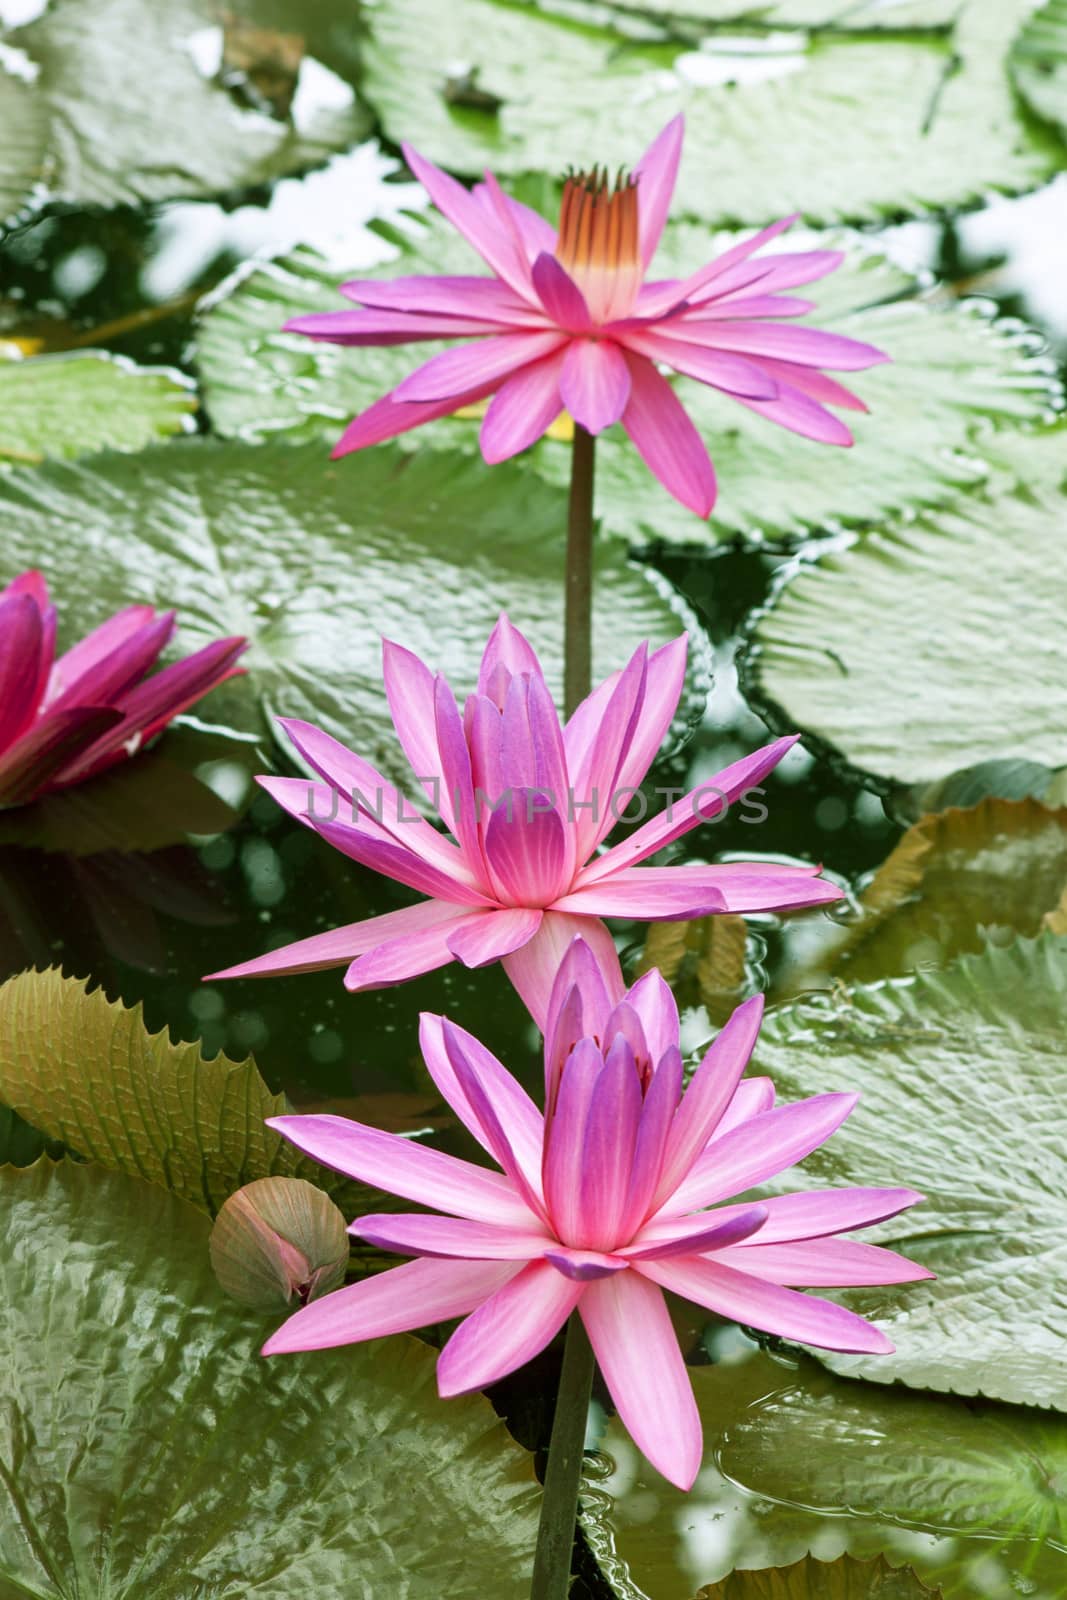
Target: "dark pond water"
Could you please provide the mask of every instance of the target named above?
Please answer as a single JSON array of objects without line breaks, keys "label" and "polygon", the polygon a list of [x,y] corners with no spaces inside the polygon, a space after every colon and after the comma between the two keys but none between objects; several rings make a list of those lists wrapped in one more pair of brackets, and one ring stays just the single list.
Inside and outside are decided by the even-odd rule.
[{"label": "dark pond water", "polygon": [[[245,810],[230,832],[141,857],[114,852],[82,857],[0,846],[0,977],[30,964],[58,963],[129,1002],[142,1001],[149,1025],[240,1058],[251,1050],[272,1086],[285,1088],[299,1104],[360,1100],[357,1114],[434,1139],[453,1140],[419,1063],[414,1018],[421,1008],[453,1012],[519,1071],[537,1076],[536,1038],[501,970],[440,972],[395,990],[349,997],[336,971],[264,983],[202,984],[199,975],[325,928],[389,910],[407,900],[405,892],[359,868],[295,825],[249,782],[258,760],[246,746],[213,744],[208,779]],[[195,301],[256,249],[281,247],[307,229],[290,183],[217,205],[193,204],[93,212],[54,208],[0,242],[0,336],[36,348],[104,347],[144,361],[189,367]],[[791,1560],[810,1547],[820,1552],[891,1550],[947,1584],[950,1594],[1049,1599],[1067,1592],[1064,1556],[998,1541],[955,1538],[933,1529],[782,1505],[731,1480],[729,1455],[710,1458],[695,1495],[685,1502],[652,1474],[614,1428],[597,1486],[613,1506],[615,1548],[602,1528],[590,1537],[621,1592],[678,1600],[731,1566]],[[820,863],[853,894],[899,839],[906,810],[817,753],[800,748],[767,783],[766,820],[757,826],[737,815],[688,836],[685,858],[774,856]],[[893,246],[908,264],[928,265],[1039,324],[1063,349],[1067,326],[1053,316],[1056,283],[1062,289],[1067,190],[1062,182],[1044,195],[989,207],[950,231],[925,223],[898,230]],[[692,742],[653,781],[697,782],[765,739],[767,726],[745,696],[733,661],[737,638],[786,558],[765,552],[724,551],[712,557],[674,551],[649,555],[702,617],[715,647],[716,678],[706,717]],[[817,957],[833,928],[822,913],[751,920],[745,984],[777,996],[822,984]],[[799,1371],[737,1342],[726,1356],[695,1331],[692,1358],[724,1377],[707,1434],[711,1445],[769,1392],[819,1379],[806,1363]],[[411,200],[411,189],[382,181],[391,163],[370,147],[331,167],[368,217]],[[525,1442],[535,1443],[543,1425],[552,1361],[497,1397]],[[686,1043],[695,1050],[714,1023],[695,1006],[685,1013]],[[621,931],[624,958],[640,955],[639,933]],[[329,215],[328,172],[314,214]],[[590,1561],[587,1594],[604,1593]]]}]

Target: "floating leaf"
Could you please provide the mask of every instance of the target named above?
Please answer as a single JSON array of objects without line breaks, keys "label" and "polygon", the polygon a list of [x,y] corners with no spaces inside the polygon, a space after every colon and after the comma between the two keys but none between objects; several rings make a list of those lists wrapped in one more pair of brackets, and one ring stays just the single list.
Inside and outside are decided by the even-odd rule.
[{"label": "floating leaf", "polygon": [[267,1361],[259,1357],[263,1323],[226,1301],[210,1274],[207,1219],[172,1194],[100,1168],[43,1162],[26,1172],[0,1171],[4,1221],[0,1246],[4,1287],[0,1361],[9,1377],[0,1414],[0,1591],[6,1596],[108,1595],[173,1600],[254,1593],[258,1600],[330,1600],[358,1589],[361,1600],[522,1599],[527,1595],[536,1521],[536,1490],[529,1461],[480,1395],[442,1402],[436,1396],[434,1352],[409,1337]]},{"label": "floating leaf", "polygon": [[[681,378],[677,389],[712,450],[720,480],[719,500],[710,525],[677,504],[651,476],[619,426],[603,434],[598,443],[597,511],[607,529],[640,543],[663,539],[704,542],[741,532],[772,537],[791,536],[835,522],[868,522],[909,506],[945,503],[985,477],[983,436],[991,423],[1039,421],[1058,393],[1046,359],[1033,355],[1033,338],[969,305],[919,292],[914,282],[852,235],[818,242],[844,245],[848,261],[817,288],[819,325],[875,344],[891,353],[893,361],[863,374],[859,386],[872,415],[849,414],[858,444],[852,451],[823,447],[773,426],[723,395]],[[199,323],[198,360],[207,410],[217,431],[245,438],[338,436],[347,420],[392,388],[438,345],[350,349],[280,332],[290,316],[341,307],[337,286],[347,273],[307,248],[280,261],[257,265],[213,299]],[[436,222],[413,242],[386,228],[381,231],[403,254],[382,274],[482,270],[454,230]],[[727,234],[710,239],[703,228],[675,224],[666,233],[658,270],[671,275],[689,271],[734,241]],[[398,447],[423,453],[432,448],[478,452],[476,418],[442,420],[402,437]],[[571,466],[567,444],[547,438],[527,458],[539,474],[564,485]]]},{"label": "floating leaf", "polygon": [[[214,720],[263,732],[278,714],[310,718],[404,779],[408,771],[396,744],[381,679],[381,634],[399,640],[446,672],[458,691],[473,685],[485,640],[502,608],[530,635],[558,689],[562,658],[562,579],[567,497],[518,466],[496,467],[431,451],[416,459],[385,447],[332,466],[320,445],[256,447],[191,439],[128,456],[101,456],[90,466],[59,464],[9,474],[0,485],[0,514],[12,516],[0,556],[0,581],[34,562],[42,566],[66,622],[81,632],[131,600],[178,608],[181,650],[230,633],[250,636],[246,675],[221,687],[207,703]],[[663,642],[694,620],[656,575],[630,564],[619,547],[600,542],[594,620],[597,672],[616,670],[642,639]],[[701,699],[706,665],[696,626],[691,647],[691,700]]]},{"label": "floating leaf", "polygon": [[[1021,192],[1054,173],[1062,155],[1055,140],[1030,125],[1013,94],[1003,58],[1028,8],[1028,0],[975,0],[960,9],[953,34],[752,31],[746,36],[641,42],[619,13],[616,28],[602,6],[590,24],[498,0],[374,0],[365,55],[365,90],[391,140],[408,139],[434,161],[478,176],[486,165],[506,174],[633,160],[670,117],[685,111],[688,142],[677,196],[682,209],[708,220],[763,222],[798,209],[813,220],[857,219],[956,206],[981,198],[992,188]],[[447,91],[458,70],[492,98],[485,109],[452,102]]]},{"label": "floating leaf", "polygon": [[877,1236],[935,1271],[936,1282],[847,1292],[847,1303],[885,1328],[897,1346],[894,1356],[819,1356],[836,1371],[877,1380],[1067,1410],[1067,1168],[1062,1157],[1067,1130],[1067,1062],[1062,1045],[1067,995],[1067,939],[1048,934],[962,958],[946,970],[801,1001],[770,1014],[756,1051],[756,1068],[771,1075],[785,1101],[842,1087],[861,1090],[859,1105],[832,1140],[789,1177],[789,1185],[912,1185],[926,1196],[926,1202],[879,1229]]},{"label": "floating leaf", "polygon": [[821,1561],[810,1555],[795,1564],[772,1569],[735,1571],[720,1582],[701,1589],[694,1600],[922,1600],[926,1596],[938,1600],[941,1590],[934,1591],[921,1581],[911,1568],[892,1566],[882,1557],[863,1562],[846,1555],[831,1561]]},{"label": "floating leaf", "polygon": [[987,942],[1020,933],[1031,937],[1040,931],[1045,915],[1054,911],[1067,887],[1067,809],[1050,809],[1033,800],[1015,801],[988,799],[972,809],[952,809],[924,818],[908,830],[860,897],[860,919],[851,926],[834,962],[834,973],[855,982],[902,974],[921,966],[942,965],[962,953],[980,951]]},{"label": "floating leaf", "polygon": [[1067,0],[1048,0],[1028,20],[1012,46],[1010,64],[1015,83],[1031,107],[1041,116],[1056,126],[1067,140]]},{"label": "floating leaf", "polygon": [[[13,88],[0,72],[0,95],[16,100],[11,113],[3,112],[4,127],[21,129],[14,152],[4,151],[0,199],[7,190],[9,211],[45,185],[50,197],[86,204],[132,203],[207,194],[259,183],[319,162],[332,152],[346,149],[366,132],[367,118],[350,87],[334,73],[329,94],[322,91],[330,69],[310,57],[297,62],[294,97],[282,116],[261,97],[243,91],[248,75],[234,75],[222,22],[227,9],[209,0],[169,0],[164,8],[146,0],[52,0],[41,17],[7,34],[6,43],[24,54],[33,81]],[[284,9],[294,32],[303,37],[302,7],[293,0]],[[351,26],[346,9],[337,5],[337,27]],[[259,5],[227,8],[254,16]]]},{"label": "floating leaf", "polygon": [[854,766],[886,780],[928,784],[983,761],[1016,757],[1057,769],[1067,763],[1067,683],[1060,640],[1067,597],[1060,534],[1067,508],[1067,426],[998,442],[1006,469],[990,487],[888,534],[872,534],[843,552],[800,567],[757,622],[748,665],[757,690],[776,705],[783,720],[834,746]]},{"label": "floating leaf", "polygon": [[0,458],[36,463],[48,456],[76,457],[107,448],[132,451],[185,428],[196,403],[189,381],[170,369],[142,368],[120,357],[103,352],[79,352],[0,363]]},{"label": "floating leaf", "polygon": [[228,1196],[251,1180],[275,1174],[307,1178],[333,1197],[347,1216],[369,1209],[370,1192],[309,1160],[264,1124],[264,1119],[292,1109],[283,1095],[271,1095],[250,1058],[238,1064],[221,1055],[205,1062],[196,1043],[173,1043],[167,1032],[147,1033],[140,1008],[109,1001],[103,991],[52,969],[22,973],[0,987],[0,1100],[51,1139],[103,1166],[149,1179],[214,1215]]}]

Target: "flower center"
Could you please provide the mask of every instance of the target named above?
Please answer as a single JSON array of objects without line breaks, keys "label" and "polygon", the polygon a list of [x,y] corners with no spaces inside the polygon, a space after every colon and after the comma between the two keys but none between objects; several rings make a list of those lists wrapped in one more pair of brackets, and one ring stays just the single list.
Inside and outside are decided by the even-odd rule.
[{"label": "flower center", "polygon": [[592,315],[597,321],[606,322],[629,314],[640,284],[641,270],[638,241],[638,191],[634,178],[620,171],[613,183],[606,170],[595,168],[589,173],[570,174],[565,182],[560,217],[557,257],[584,293]]}]

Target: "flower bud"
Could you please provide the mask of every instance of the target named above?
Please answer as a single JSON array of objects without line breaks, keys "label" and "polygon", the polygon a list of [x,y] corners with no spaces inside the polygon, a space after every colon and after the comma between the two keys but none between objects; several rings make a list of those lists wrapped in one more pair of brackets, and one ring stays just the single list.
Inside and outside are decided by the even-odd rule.
[{"label": "flower bud", "polygon": [[304,1179],[270,1177],[250,1183],[229,1197],[219,1211],[209,1240],[210,1260],[221,1287],[234,1299],[261,1310],[280,1310],[296,1300],[302,1305],[342,1285],[350,1248],[344,1217],[325,1193]]}]

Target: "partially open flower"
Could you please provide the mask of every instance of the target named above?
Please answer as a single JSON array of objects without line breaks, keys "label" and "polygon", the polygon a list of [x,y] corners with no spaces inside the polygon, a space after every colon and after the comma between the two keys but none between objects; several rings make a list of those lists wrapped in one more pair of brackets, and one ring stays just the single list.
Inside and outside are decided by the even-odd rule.
[{"label": "partially open flower", "polygon": [[209,1244],[211,1263],[222,1288],[234,1299],[261,1310],[276,1310],[298,1302],[301,1306],[341,1286],[350,1252],[344,1217],[324,1192],[303,1179],[271,1177],[252,1182],[229,1197],[217,1216]]}]

